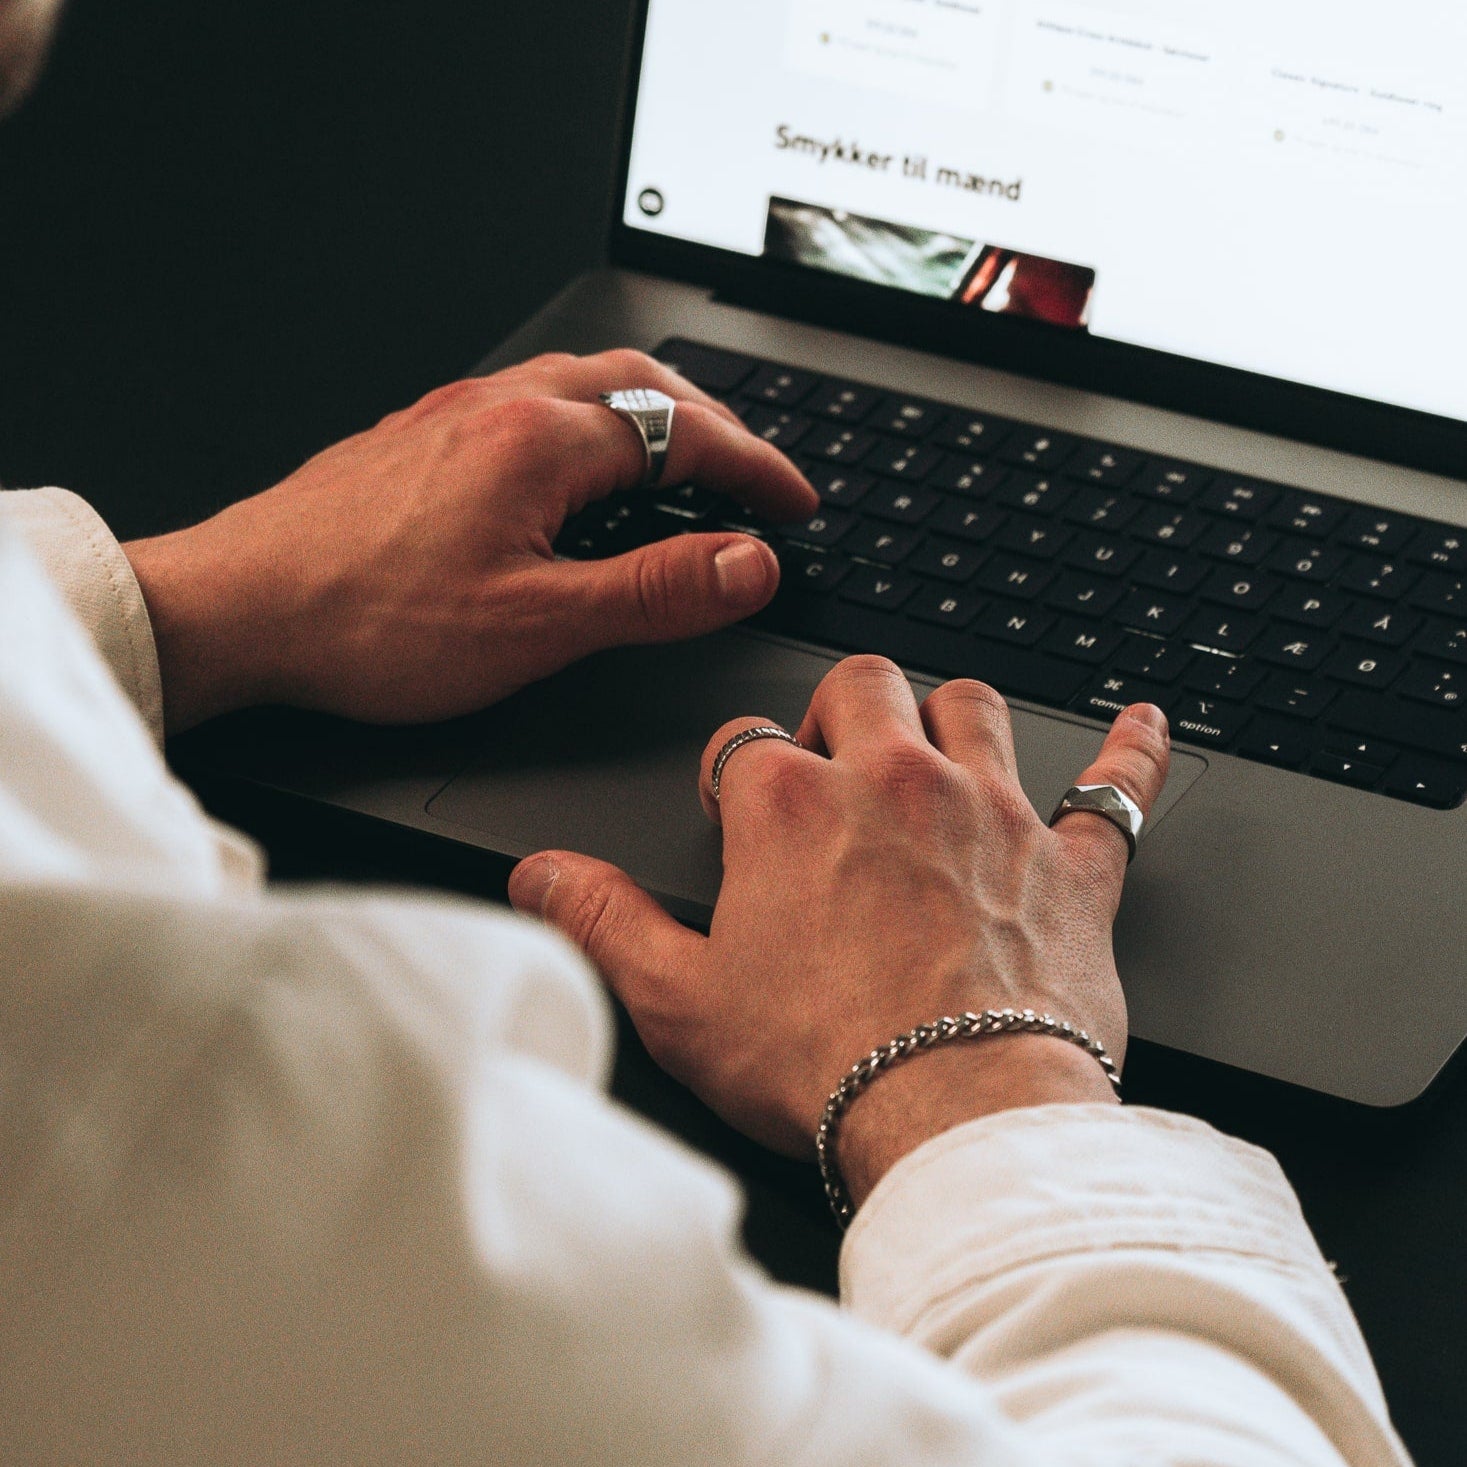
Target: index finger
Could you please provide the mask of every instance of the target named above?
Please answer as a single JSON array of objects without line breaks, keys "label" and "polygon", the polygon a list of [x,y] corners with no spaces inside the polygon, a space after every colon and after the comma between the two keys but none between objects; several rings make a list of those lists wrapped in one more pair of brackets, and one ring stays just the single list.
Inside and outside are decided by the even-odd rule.
[{"label": "index finger", "polygon": [[[695,402],[683,402],[675,411],[662,481],[668,485],[690,482],[730,496],[778,522],[810,518],[820,506],[814,489],[784,454],[715,410]],[[635,428],[605,406],[561,402],[553,434],[541,435],[541,447],[550,451],[546,462],[566,488],[571,513],[615,491],[637,488],[646,471],[646,449]]]}]

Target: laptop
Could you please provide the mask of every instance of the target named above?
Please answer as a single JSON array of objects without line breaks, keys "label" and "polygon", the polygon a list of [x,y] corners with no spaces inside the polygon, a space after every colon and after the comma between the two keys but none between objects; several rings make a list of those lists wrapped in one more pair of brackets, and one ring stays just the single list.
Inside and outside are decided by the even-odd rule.
[{"label": "laptop", "polygon": [[1403,0],[1382,28],[1376,6],[1285,3],[1070,0],[646,0],[636,18],[610,265],[576,282],[478,367],[487,372],[540,352],[639,346],[672,363],[806,469],[824,502],[807,525],[771,527],[692,484],[597,504],[567,527],[557,547],[568,556],[610,555],[663,535],[731,525],[768,537],[784,566],[780,596],[754,623],[693,645],[607,653],[478,716],[439,729],[382,731],[277,710],[220,722],[185,746],[187,764],[515,859],[545,847],[573,847],[624,865],[684,921],[705,923],[720,886],[720,845],[695,796],[698,753],[723,720],[746,713],[797,726],[815,684],[845,652],[878,651],[898,660],[920,692],[956,675],[987,679],[1010,699],[1025,792],[1047,814],[1126,702],[1157,701],[1173,720],[1176,766],[1131,870],[1115,943],[1137,1037],[1369,1106],[1397,1106],[1421,1096],[1467,1034],[1467,370],[1467,297],[1457,287],[1467,92],[1458,67],[1467,25],[1454,7]]}]

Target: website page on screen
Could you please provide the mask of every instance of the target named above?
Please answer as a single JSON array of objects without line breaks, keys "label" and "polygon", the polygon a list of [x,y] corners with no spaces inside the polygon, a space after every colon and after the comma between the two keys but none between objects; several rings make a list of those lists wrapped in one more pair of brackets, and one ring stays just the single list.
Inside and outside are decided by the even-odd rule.
[{"label": "website page on screen", "polygon": [[1111,339],[1467,421],[1467,298],[1460,255],[1467,214],[1467,7],[1435,0],[825,0],[651,0],[625,212],[628,225],[753,256],[766,256],[952,301],[956,311],[1018,315]]}]

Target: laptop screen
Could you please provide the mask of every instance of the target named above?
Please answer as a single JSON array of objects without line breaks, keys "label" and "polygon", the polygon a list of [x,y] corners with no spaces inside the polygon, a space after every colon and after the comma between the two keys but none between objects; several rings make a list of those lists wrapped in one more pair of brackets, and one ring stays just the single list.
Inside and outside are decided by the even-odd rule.
[{"label": "laptop screen", "polygon": [[1432,0],[900,0],[650,0],[624,217],[630,227],[951,301],[951,310],[1011,316],[1467,422],[1467,276],[1460,259],[1467,214],[1467,6]]}]

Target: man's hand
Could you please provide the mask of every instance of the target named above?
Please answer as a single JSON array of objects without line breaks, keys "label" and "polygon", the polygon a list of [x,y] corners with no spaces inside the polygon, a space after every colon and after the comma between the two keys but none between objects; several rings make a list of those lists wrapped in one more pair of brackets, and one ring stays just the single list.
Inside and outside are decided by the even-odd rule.
[{"label": "man's hand", "polygon": [[[587,858],[554,851],[530,858],[515,870],[509,891],[517,908],[542,915],[587,951],[627,1007],[653,1057],[744,1132],[791,1155],[808,1155],[826,1098],[852,1063],[900,1033],[948,1014],[999,1008],[1046,1010],[1091,1032],[1122,1062],[1128,1024],[1110,941],[1128,855],[1124,836],[1103,818],[1079,813],[1046,829],[1019,786],[1008,712],[1000,696],[979,682],[953,682],[932,693],[920,709],[901,671],[881,658],[862,657],[841,663],[820,685],[799,735],[805,749],[769,739],[734,753],[722,773],[720,804],[711,800],[711,763],[726,739],[761,720],[742,719],[719,730],[707,746],[700,778],[705,810],[723,826],[725,877],[707,939],[680,926],[622,872]],[[857,1199],[905,1152],[953,1124],[1005,1107],[1055,1101],[1110,1101],[1112,1089],[1093,1059],[1060,1039],[1016,1034],[934,1050],[882,1076],[852,1106],[842,1130],[841,1162]],[[1077,782],[1115,784],[1149,811],[1167,776],[1166,719],[1145,705],[1121,714],[1096,761]]]},{"label": "man's hand", "polygon": [[743,428],[734,415],[640,352],[621,351],[588,358],[547,356],[489,378],[457,382],[318,456],[287,480],[192,529],[127,545],[158,639],[168,729],[175,732],[219,713],[265,701],[303,706],[376,722],[425,722],[475,711],[597,649],[700,635],[746,617],[767,604],[779,583],[776,558],[761,541],[733,532],[677,537],[602,563],[557,562],[550,546],[564,519],[594,500],[640,483],[646,455],[634,429],[597,402],[600,392],[635,386],[658,388],[679,400],[664,482],[694,482],[730,494],[776,521],[813,515],[819,500],[786,458]]}]

